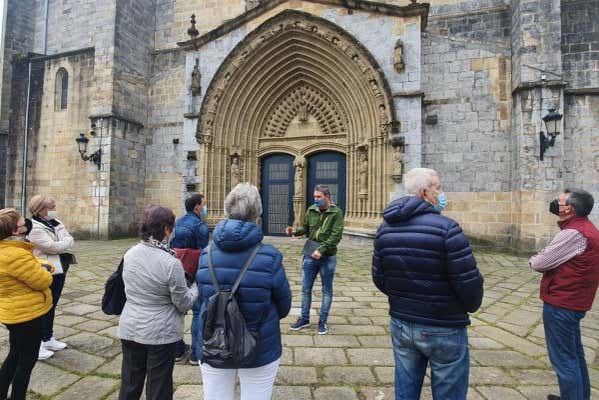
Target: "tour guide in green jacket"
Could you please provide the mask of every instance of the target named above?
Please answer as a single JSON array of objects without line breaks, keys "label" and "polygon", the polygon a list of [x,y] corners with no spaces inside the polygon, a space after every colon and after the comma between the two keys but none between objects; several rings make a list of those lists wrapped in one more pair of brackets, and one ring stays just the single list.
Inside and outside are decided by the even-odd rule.
[{"label": "tour guide in green jacket", "polygon": [[296,231],[293,227],[287,227],[286,231],[287,235],[300,236],[306,235],[308,239],[318,242],[310,250],[308,245],[304,247],[301,314],[296,323],[290,326],[290,330],[300,330],[310,325],[309,316],[312,289],[317,274],[320,273],[322,284],[322,303],[318,328],[318,333],[323,335],[328,333],[327,320],[333,297],[333,281],[336,265],[336,258],[337,246],[342,237],[343,227],[343,211],[337,206],[331,203],[330,189],[324,185],[317,185],[314,189],[314,203],[307,210],[303,225],[299,226]]}]

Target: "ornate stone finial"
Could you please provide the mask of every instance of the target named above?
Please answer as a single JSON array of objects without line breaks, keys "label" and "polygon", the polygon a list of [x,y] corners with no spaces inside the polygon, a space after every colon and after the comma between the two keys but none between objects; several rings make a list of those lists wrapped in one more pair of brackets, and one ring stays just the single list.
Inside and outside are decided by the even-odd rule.
[{"label": "ornate stone finial", "polygon": [[400,73],[404,71],[405,67],[405,65],[403,59],[403,43],[401,39],[397,39],[394,50],[394,68],[397,73]]},{"label": "ornate stone finial", "polygon": [[192,39],[197,37],[198,35],[199,37],[199,32],[196,28],[196,23],[195,14],[192,14],[190,19],[191,25],[189,29],[188,28],[187,33]]},{"label": "ornate stone finial", "polygon": [[194,67],[192,72],[191,79],[191,91],[193,96],[197,96],[201,95],[202,90],[201,85],[201,74],[199,68],[199,59],[196,58]]}]

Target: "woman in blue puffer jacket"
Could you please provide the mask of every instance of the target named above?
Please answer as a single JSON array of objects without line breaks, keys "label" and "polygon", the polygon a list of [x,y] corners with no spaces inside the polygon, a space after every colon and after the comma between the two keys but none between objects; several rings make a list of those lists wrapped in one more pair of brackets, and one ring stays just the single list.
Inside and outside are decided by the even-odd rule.
[{"label": "woman in blue puffer jacket", "polygon": [[[245,274],[237,291],[237,301],[249,330],[259,332],[257,347],[257,354],[252,364],[238,369],[216,369],[205,363],[201,363],[204,400],[232,400],[237,376],[239,376],[242,400],[267,400],[271,398],[274,383],[282,352],[281,334],[279,321],[289,313],[291,305],[291,292],[282,262],[282,254],[272,245],[264,245],[259,251]],[[255,247],[262,242],[264,236],[262,230],[256,223],[262,212],[261,198],[256,187],[249,184],[239,184],[229,194],[225,200],[225,211],[228,218],[220,222],[214,230],[211,254],[217,280],[222,290],[231,288],[238,276],[243,266]],[[209,298],[215,293],[208,266],[208,249],[203,249],[196,280],[200,293],[200,321],[195,327],[198,344],[195,351],[201,361],[202,315]]]}]

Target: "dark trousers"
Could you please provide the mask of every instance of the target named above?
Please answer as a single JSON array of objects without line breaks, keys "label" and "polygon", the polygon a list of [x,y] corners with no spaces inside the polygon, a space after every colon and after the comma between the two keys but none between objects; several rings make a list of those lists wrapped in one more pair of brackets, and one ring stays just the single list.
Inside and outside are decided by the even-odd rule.
[{"label": "dark trousers", "polygon": [[171,400],[173,397],[173,372],[175,361],[176,343],[161,345],[146,345],[131,341],[122,340],[123,358],[121,376],[121,387],[119,395],[119,400],[136,400],[140,399],[145,379],[147,374],[146,393],[146,400]]},{"label": "dark trousers", "polygon": [[62,292],[65,282],[66,274],[66,270],[65,273],[53,275],[53,281],[50,287],[52,295],[53,301],[53,305],[49,312],[43,317],[42,324],[42,334],[41,341],[48,341],[52,338],[53,334],[53,327],[55,315],[56,306],[58,302]]},{"label": "dark trousers", "polygon": [[30,376],[38,357],[41,337],[42,316],[33,320],[16,324],[6,324],[9,334],[10,350],[0,370],[0,399],[7,399],[9,385],[12,383],[12,400],[25,400],[27,389],[30,380]]}]

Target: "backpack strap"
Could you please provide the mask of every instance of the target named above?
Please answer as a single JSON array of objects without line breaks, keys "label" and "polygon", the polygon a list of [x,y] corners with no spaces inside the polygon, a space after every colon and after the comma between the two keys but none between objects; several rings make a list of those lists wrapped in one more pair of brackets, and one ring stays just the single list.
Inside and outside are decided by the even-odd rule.
[{"label": "backpack strap", "polygon": [[[256,246],[248,259],[243,267],[234,284],[231,290],[231,296],[235,293],[245,273],[255,258],[258,252],[263,246],[261,243]],[[212,259],[212,244],[208,248],[208,265],[212,283],[214,287],[216,292],[220,292],[220,287],[216,278],[215,272]]]},{"label": "backpack strap", "polygon": [[211,278],[214,287],[216,292],[220,292],[220,287],[216,278],[216,277],[212,260],[212,245],[208,246],[208,265]]},{"label": "backpack strap", "polygon": [[258,252],[262,247],[263,246],[260,242],[254,249],[250,256],[243,267],[233,286],[231,290],[231,296],[233,296],[238,288],[242,279],[245,274],[245,273],[255,258]]}]

